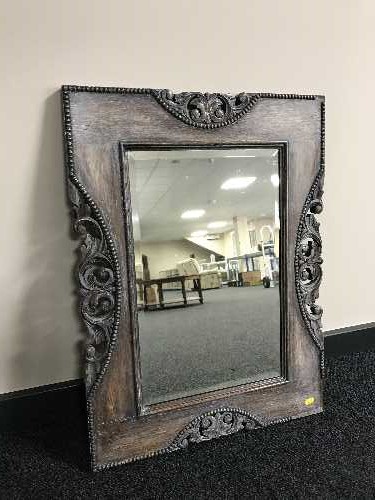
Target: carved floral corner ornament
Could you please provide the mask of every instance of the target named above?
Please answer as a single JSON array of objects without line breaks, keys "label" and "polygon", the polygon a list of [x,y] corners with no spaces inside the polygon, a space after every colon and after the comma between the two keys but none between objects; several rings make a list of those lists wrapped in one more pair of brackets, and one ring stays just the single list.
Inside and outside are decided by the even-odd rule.
[{"label": "carved floral corner ornament", "polygon": [[154,90],[153,95],[164,108],[178,118],[191,126],[205,128],[215,128],[225,126],[234,123],[247,113],[253,106],[259,98],[258,94],[240,93],[234,96],[225,94],[190,92],[174,93],[169,90]]},{"label": "carved floral corner ornament", "polygon": [[323,193],[324,173],[324,166],[318,174],[311,189],[307,198],[301,218],[297,234],[296,257],[295,263],[296,267],[296,283],[297,295],[302,315],[307,328],[313,340],[321,354],[321,369],[324,373],[324,345],[321,320],[323,311],[322,307],[315,302],[319,297],[319,289],[322,278],[322,242],[319,229],[320,225],[315,216],[322,212],[323,208],[322,197]]},{"label": "carved floral corner ornament", "polygon": [[185,448],[192,443],[197,443],[236,433],[242,430],[251,430],[263,427],[263,423],[256,417],[243,410],[235,408],[219,408],[219,409],[203,414],[192,421],[185,429],[180,432],[167,451],[172,451]]},{"label": "carved floral corner ornament", "polygon": [[85,379],[86,391],[89,396],[94,386],[99,383],[109,359],[111,347],[116,339],[120,309],[119,300],[121,292],[120,285],[119,267],[113,242],[103,216],[90,197],[72,175],[70,190],[73,218],[73,229],[81,236],[80,259],[78,267],[78,273],[81,315],[87,331],[87,335],[85,347]]}]

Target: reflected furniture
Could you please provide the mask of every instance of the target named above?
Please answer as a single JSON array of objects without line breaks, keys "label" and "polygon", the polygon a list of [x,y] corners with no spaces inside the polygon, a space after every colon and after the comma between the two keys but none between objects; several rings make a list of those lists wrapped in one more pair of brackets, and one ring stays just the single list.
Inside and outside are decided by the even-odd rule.
[{"label": "reflected furniture", "polygon": [[[183,276],[180,275],[167,278],[159,278],[147,280],[143,280],[141,284],[143,288],[144,306],[144,311],[156,309],[157,306],[163,310],[166,306],[173,306],[182,305],[187,306],[198,300],[200,304],[203,304],[203,297],[201,285],[201,279],[199,275]],[[163,284],[171,284],[177,283],[180,285],[182,296],[182,301],[175,298],[169,300],[165,300],[163,289]],[[150,304],[148,299],[149,295],[147,290],[154,285],[157,286],[158,299],[157,303]],[[188,297],[186,291],[186,282],[193,283],[193,290],[197,292],[198,297]]]},{"label": "reflected furniture", "polygon": [[[164,278],[175,277],[179,276],[179,273],[177,268],[172,268],[168,269],[165,269],[159,272],[159,274],[160,278]],[[177,281],[173,281],[168,284],[168,289],[174,290],[175,289],[180,289],[180,284],[178,280]]]},{"label": "reflected furniture", "polygon": [[242,282],[243,286],[253,286],[260,285],[262,284],[261,273],[260,271],[246,271],[241,273],[242,275]]},{"label": "reflected furniture", "polygon": [[219,261],[209,262],[205,262],[201,263],[201,267],[202,271],[216,271],[220,274],[221,282],[222,286],[225,283],[227,279],[226,260],[221,260]]},{"label": "reflected furniture", "polygon": [[138,303],[142,302],[143,300],[143,293],[142,286],[140,285],[143,279],[143,267],[141,263],[135,263],[135,274],[137,290],[138,297],[137,298]]},{"label": "reflected furniture", "polygon": [[[199,275],[201,283],[202,290],[212,289],[221,287],[221,276],[220,272],[216,269],[212,270],[203,270],[195,258],[188,258],[177,263],[177,267],[179,274],[187,276],[192,275]],[[189,281],[187,284],[188,287],[193,288],[195,283]]]}]

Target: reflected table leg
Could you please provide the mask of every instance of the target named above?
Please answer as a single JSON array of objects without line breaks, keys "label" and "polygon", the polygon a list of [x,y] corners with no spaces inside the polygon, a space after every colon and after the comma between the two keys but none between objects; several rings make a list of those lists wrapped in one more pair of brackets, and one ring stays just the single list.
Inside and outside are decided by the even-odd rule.
[{"label": "reflected table leg", "polygon": [[147,294],[147,287],[144,283],[143,287],[144,303],[144,309],[146,310],[148,309]]},{"label": "reflected table leg", "polygon": [[182,293],[185,307],[187,304],[187,298],[185,284],[185,278],[182,278],[181,281]]},{"label": "reflected table leg", "polygon": [[159,304],[161,308],[164,308],[164,300],[163,293],[162,282],[159,282],[157,285],[158,288]]},{"label": "reflected table leg", "polygon": [[203,297],[201,285],[201,280],[199,276],[196,280],[196,284],[199,297],[199,300],[202,305],[203,303]]}]

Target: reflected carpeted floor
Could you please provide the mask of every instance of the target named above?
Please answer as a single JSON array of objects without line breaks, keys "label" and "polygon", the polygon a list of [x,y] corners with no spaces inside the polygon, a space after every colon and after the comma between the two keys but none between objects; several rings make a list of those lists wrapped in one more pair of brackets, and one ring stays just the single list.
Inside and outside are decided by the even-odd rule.
[{"label": "reflected carpeted floor", "polygon": [[[280,308],[278,287],[266,289],[262,286],[255,287],[225,288],[203,291],[204,303],[182,308],[169,308],[139,313],[139,324],[144,404],[194,393],[199,393],[208,388],[215,389],[225,385],[230,386],[248,381],[268,378],[280,374]],[[177,292],[164,292],[165,299],[170,300],[174,297],[181,299],[182,295]]]},{"label": "reflected carpeted floor", "polygon": [[83,391],[38,396],[52,402],[48,412],[36,416],[26,415],[19,431],[0,435],[0,499],[176,499],[346,499],[374,499],[375,492],[375,352],[349,354],[327,360],[327,380],[325,386],[325,413],[250,432],[245,432],[193,446],[186,450],[149,459],[94,474],[88,471],[88,448]]}]

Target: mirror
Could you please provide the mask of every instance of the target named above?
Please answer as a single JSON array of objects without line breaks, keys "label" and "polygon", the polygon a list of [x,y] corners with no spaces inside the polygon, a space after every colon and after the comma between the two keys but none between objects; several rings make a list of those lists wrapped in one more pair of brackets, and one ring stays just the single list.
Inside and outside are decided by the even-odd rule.
[{"label": "mirror", "polygon": [[147,405],[280,376],[280,339],[279,246],[280,225],[279,214],[279,163],[278,148],[246,149],[181,149],[128,151],[133,226],[143,404]]},{"label": "mirror", "polygon": [[325,102],[323,96],[242,92],[235,95],[201,92],[175,92],[165,89],[64,86],[62,90],[64,138],[68,193],[75,230],[80,236],[80,259],[77,267],[80,310],[85,331],[85,386],[92,467],[95,471],[176,450],[204,441],[321,412],[323,408],[324,339],[321,327],[322,309],[317,302],[322,275],[322,247],[318,217],[321,212],[325,166]]}]

